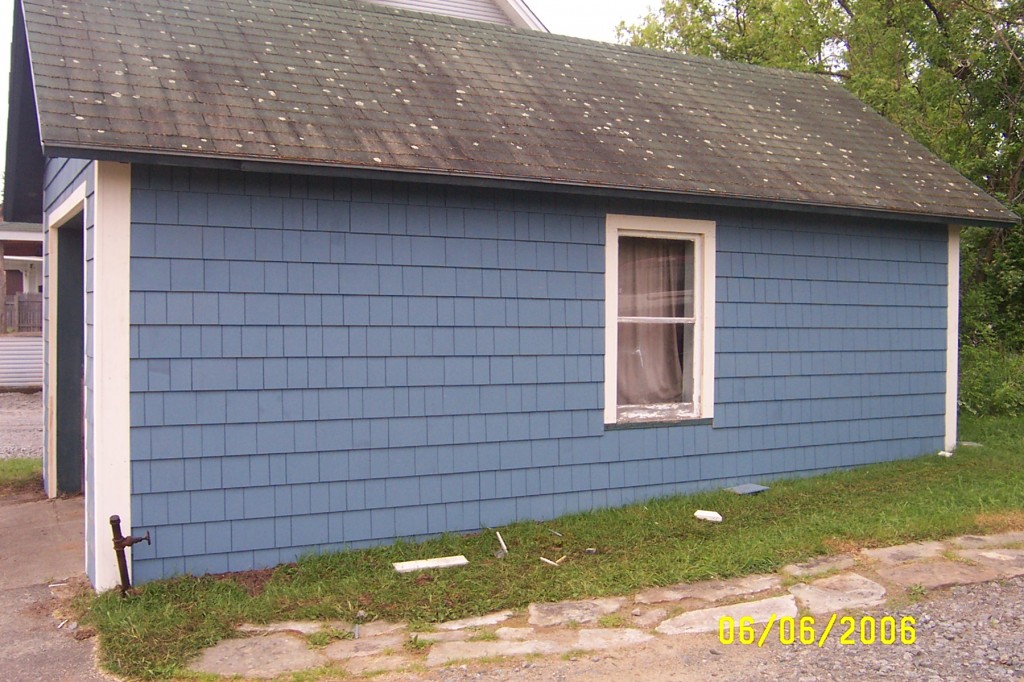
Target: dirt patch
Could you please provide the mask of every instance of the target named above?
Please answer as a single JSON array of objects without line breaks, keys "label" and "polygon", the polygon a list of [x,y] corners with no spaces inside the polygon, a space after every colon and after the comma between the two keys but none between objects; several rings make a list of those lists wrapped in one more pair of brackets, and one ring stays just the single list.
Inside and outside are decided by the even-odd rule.
[{"label": "dirt patch", "polygon": [[830,554],[851,554],[860,550],[864,545],[848,538],[829,537],[823,540],[823,545],[828,549]]},{"label": "dirt patch", "polygon": [[998,533],[1012,531],[1024,530],[1024,510],[1013,510],[1008,512],[996,513],[984,513],[976,515],[974,519],[977,524],[987,533]]},{"label": "dirt patch", "polygon": [[218,579],[233,582],[244,588],[250,597],[256,597],[262,594],[273,575],[276,569],[262,569],[223,574],[216,576]]}]

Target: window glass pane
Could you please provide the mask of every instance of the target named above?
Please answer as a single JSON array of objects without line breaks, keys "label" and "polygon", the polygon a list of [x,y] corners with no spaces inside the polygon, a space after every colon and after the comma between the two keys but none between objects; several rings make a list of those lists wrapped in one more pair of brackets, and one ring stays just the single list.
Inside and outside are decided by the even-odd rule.
[{"label": "window glass pane", "polygon": [[694,261],[694,243],[688,240],[676,239],[655,239],[639,237],[622,237],[619,241],[619,317],[693,317]]},{"label": "window glass pane", "polygon": [[653,323],[619,322],[618,327],[617,405],[646,405],[670,403],[688,403],[693,401],[693,378],[692,374],[694,325],[687,323]]}]

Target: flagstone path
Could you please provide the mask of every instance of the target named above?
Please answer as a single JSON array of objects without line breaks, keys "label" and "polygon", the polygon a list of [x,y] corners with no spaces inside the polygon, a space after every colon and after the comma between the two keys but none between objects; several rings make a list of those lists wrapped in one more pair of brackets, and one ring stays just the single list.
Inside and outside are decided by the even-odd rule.
[{"label": "flagstone path", "polygon": [[863,610],[884,604],[890,598],[927,590],[1024,576],[1024,531],[986,536],[965,536],[942,542],[917,543],[819,559],[782,568],[781,575],[748,576],[730,580],[701,582],[647,590],[629,598],[607,598],[549,604],[531,604],[524,614],[507,611],[438,624],[433,632],[409,632],[405,624],[378,622],[360,625],[358,638],[344,638],[317,649],[306,638],[327,628],[348,634],[356,629],[349,623],[290,622],[263,626],[244,625],[239,630],[248,637],[226,640],[204,651],[191,666],[195,672],[258,679],[327,666],[353,674],[441,667],[481,659],[551,655],[576,656],[652,645],[665,640],[718,631],[722,617],[751,617],[756,625],[787,616],[810,614],[827,619],[831,613]]}]

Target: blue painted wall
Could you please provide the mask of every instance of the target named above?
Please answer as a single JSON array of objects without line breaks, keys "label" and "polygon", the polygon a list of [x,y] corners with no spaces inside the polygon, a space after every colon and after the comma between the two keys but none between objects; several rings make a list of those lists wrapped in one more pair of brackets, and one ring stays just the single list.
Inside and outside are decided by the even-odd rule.
[{"label": "blue painted wall", "polygon": [[[136,581],[182,572],[217,572],[273,565],[319,549],[364,546],[402,536],[466,530],[741,481],[808,473],[936,451],[942,447],[945,379],[946,228],[879,221],[565,197],[547,194],[135,166],[132,174],[131,381],[133,528],[153,531],[154,544],[133,547]],[[608,212],[702,218],[718,222],[715,424],[606,431],[602,421],[604,217]]]}]

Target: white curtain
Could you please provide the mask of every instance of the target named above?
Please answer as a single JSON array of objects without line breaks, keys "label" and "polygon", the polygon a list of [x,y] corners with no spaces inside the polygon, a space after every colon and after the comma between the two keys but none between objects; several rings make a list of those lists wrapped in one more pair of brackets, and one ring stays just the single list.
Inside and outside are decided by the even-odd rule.
[{"label": "white curtain", "polygon": [[686,240],[656,239],[623,236],[619,242],[619,310],[618,333],[618,405],[645,405],[693,401],[691,370],[693,324],[677,319],[693,317],[693,243]]}]

